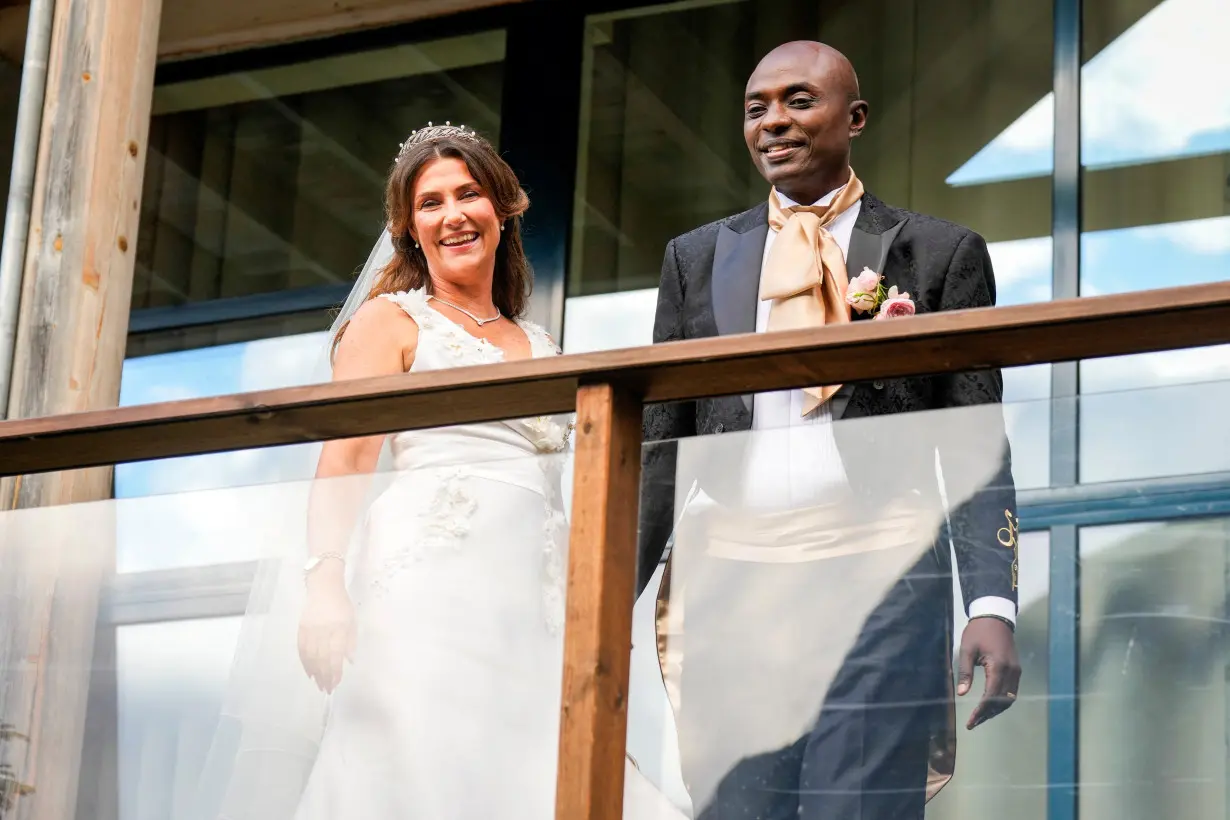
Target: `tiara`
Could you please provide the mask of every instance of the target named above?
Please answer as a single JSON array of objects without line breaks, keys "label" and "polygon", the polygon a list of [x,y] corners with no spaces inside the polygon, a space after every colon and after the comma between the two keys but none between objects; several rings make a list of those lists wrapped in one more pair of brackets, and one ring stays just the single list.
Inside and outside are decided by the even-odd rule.
[{"label": "tiara", "polygon": [[435,125],[429,121],[426,127],[412,131],[411,135],[403,142],[399,144],[398,160],[411,146],[447,137],[458,138],[479,142],[483,139],[472,128],[468,130],[465,125],[454,126],[448,121],[442,125]]}]

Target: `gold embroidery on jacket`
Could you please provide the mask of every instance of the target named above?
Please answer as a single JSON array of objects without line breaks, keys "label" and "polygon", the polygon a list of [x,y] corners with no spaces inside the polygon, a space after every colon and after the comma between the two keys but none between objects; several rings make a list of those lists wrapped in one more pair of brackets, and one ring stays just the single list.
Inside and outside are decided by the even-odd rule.
[{"label": "gold embroidery on jacket", "polygon": [[1018,584],[1019,547],[1019,518],[1015,517],[1010,510],[1005,509],[1004,513],[1007,523],[1005,527],[1000,528],[997,532],[997,541],[1003,546],[1013,550],[1013,560],[1011,568],[1012,575],[1011,580],[1012,589],[1016,591]]}]

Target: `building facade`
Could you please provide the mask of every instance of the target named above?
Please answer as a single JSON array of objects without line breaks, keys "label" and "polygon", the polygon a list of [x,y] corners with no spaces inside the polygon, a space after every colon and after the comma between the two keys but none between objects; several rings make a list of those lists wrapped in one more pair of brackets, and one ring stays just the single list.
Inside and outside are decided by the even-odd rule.
[{"label": "building facade", "polygon": [[[740,126],[743,85],[760,56],[788,39],[822,39],[851,57],[872,114],[852,161],[865,186],[886,202],[964,224],[987,238],[1002,306],[1230,279],[1230,12],[1220,0],[858,0],[690,0],[656,3],[523,1],[400,23],[393,12],[361,30],[276,43],[160,62],[156,76],[120,403],[135,404],[310,383],[323,377],[324,331],[381,230],[383,179],[404,135],[430,121],[464,122],[498,144],[531,196],[526,241],[536,273],[532,313],[574,352],[649,344],[662,250],[671,237],[759,202],[768,193],[745,153]],[[1230,432],[1215,419],[1230,390],[1230,349],[1208,348],[1011,370],[1005,374],[1007,411],[1022,512],[1020,647],[1026,676],[1017,708],[963,740],[957,779],[928,810],[937,819],[991,811],[1012,818],[1206,818],[1230,813],[1230,669],[1224,630],[1230,579]],[[119,817],[186,817],[184,784],[206,751],[259,545],[230,531],[231,523],[312,474],[314,448],[298,446],[124,466],[116,469],[118,556],[105,615],[117,629]],[[634,703],[630,740],[646,770],[670,779],[669,731],[659,705]],[[0,151],[11,150],[20,63],[0,61]],[[205,50],[217,34],[174,18],[172,34]],[[3,7],[4,44],[20,44],[20,19]]]}]

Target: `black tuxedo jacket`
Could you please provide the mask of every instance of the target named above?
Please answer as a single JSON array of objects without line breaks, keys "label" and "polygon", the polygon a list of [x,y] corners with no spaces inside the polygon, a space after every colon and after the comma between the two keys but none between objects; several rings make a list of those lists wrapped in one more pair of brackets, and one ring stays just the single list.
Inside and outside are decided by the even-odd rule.
[{"label": "black tuxedo jacket", "polygon": [[[1009,449],[1003,426],[1001,372],[991,370],[847,384],[831,399],[834,420],[932,411],[926,424],[909,424],[909,440],[896,437],[891,419],[861,424],[835,424],[834,431],[850,485],[870,516],[882,502],[911,491],[941,503],[934,456],[939,451],[947,497],[966,499],[948,512],[948,523],[923,570],[936,582],[934,590],[952,589],[948,537],[954,545],[965,604],[987,595],[1016,601],[1017,543],[1016,505]],[[754,332],[762,257],[768,230],[767,203],[672,239],[665,252],[654,330],[654,343]],[[995,283],[985,241],[976,233],[949,222],[891,207],[865,192],[847,253],[847,268],[852,277],[866,267],[884,275],[884,286],[910,292],[919,313],[994,305]],[[729,396],[647,406],[643,422],[646,443],[643,463],[639,544],[638,591],[648,583],[674,527],[677,446],[671,440],[750,429],[752,396]],[[716,500],[734,499],[739,477],[704,470],[701,487]],[[991,405],[966,414],[942,409]],[[966,476],[976,476],[977,486],[961,487]]]}]

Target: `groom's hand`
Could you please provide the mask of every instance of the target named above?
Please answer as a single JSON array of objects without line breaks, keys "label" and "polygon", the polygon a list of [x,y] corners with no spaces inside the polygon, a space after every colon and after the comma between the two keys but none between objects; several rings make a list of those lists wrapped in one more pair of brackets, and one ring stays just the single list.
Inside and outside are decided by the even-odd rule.
[{"label": "groom's hand", "polygon": [[983,698],[973,711],[967,724],[970,730],[1008,709],[1015,701],[1018,693],[1021,671],[1012,629],[1004,622],[992,617],[976,617],[969,621],[962,636],[960,652],[957,694],[964,697],[972,688],[974,665],[984,667],[986,683]]}]

